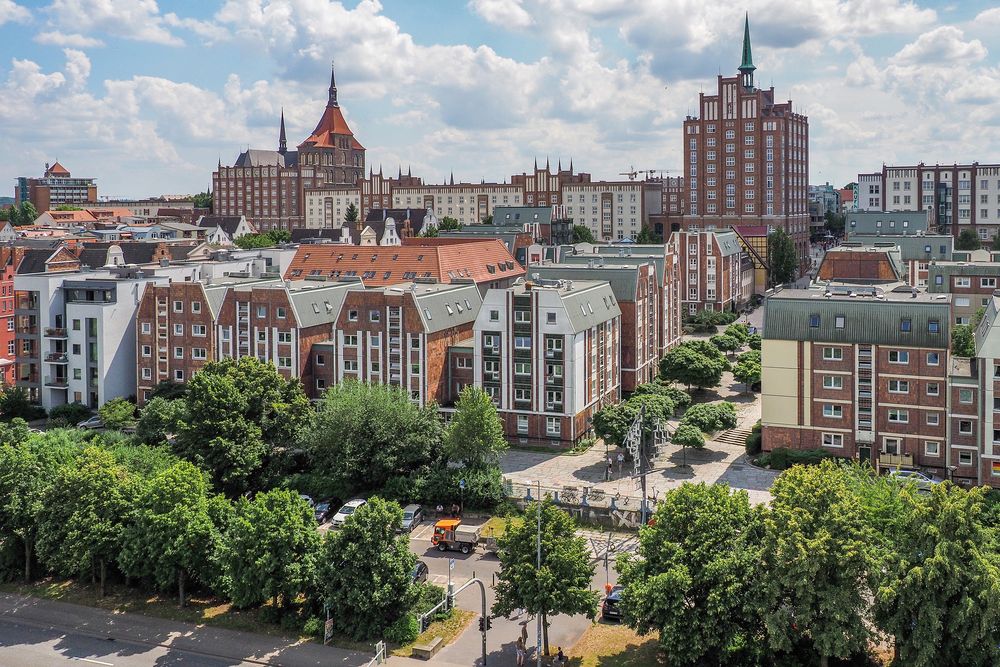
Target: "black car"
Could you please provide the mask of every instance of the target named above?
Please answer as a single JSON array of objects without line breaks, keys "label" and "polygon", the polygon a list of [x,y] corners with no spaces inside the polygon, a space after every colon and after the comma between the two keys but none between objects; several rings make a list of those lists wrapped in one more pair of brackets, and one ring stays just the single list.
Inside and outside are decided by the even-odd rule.
[{"label": "black car", "polygon": [[428,573],[428,565],[423,561],[417,561],[412,574],[413,583],[424,583],[427,581]]},{"label": "black car", "polygon": [[601,612],[602,620],[616,620],[621,621],[622,615],[620,607],[621,601],[622,586],[614,586],[603,602]]},{"label": "black car", "polygon": [[331,501],[323,501],[317,502],[313,508],[316,520],[318,523],[322,523],[327,519],[331,509]]}]

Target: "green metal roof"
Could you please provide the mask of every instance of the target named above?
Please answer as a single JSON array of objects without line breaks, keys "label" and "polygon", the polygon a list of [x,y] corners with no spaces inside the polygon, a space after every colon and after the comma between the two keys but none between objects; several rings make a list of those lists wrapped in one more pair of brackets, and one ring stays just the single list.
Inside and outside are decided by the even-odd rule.
[{"label": "green metal roof", "polygon": [[[837,343],[846,344],[870,344],[936,348],[947,348],[950,340],[950,299],[933,300],[924,294],[914,299],[899,294],[897,298],[882,300],[865,297],[848,298],[840,296],[828,298],[819,290],[795,290],[792,295],[776,294],[765,301],[764,323],[762,335],[765,339]],[[910,332],[900,330],[902,319],[910,319]],[[930,321],[937,321],[938,333],[931,333],[928,329]],[[843,328],[836,327],[837,316],[844,316]],[[811,326],[811,316],[819,316],[818,326]]]},{"label": "green metal roof", "polygon": [[536,273],[543,279],[558,279],[607,281],[610,285],[617,301],[634,302],[636,297],[636,291],[638,280],[639,264],[617,265],[611,262],[605,265],[592,267],[585,265],[556,264],[552,265],[533,265],[528,272],[533,278]]},{"label": "green metal roof", "polygon": [[749,27],[748,12],[745,17],[745,29],[743,41],[742,56],[742,61],[739,69],[752,71],[756,69],[752,61],[751,45]]},{"label": "green metal roof", "polygon": [[954,237],[947,235],[928,235],[884,236],[873,234],[858,234],[850,234],[848,243],[861,243],[866,246],[881,246],[892,244],[900,247],[902,261],[949,261],[953,259],[953,251]]}]

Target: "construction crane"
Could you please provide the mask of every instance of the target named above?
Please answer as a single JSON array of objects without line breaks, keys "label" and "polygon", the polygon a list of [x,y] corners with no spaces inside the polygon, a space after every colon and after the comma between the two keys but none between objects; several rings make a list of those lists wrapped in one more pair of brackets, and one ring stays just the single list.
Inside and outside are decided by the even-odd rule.
[{"label": "construction crane", "polygon": [[639,173],[635,170],[634,165],[630,165],[630,172],[621,172],[617,175],[627,176],[629,181],[634,181]]},{"label": "construction crane", "polygon": [[641,174],[646,174],[648,179],[653,179],[655,176],[662,180],[664,174],[672,173],[676,170],[670,169],[650,169],[646,170],[639,170],[638,173]]}]

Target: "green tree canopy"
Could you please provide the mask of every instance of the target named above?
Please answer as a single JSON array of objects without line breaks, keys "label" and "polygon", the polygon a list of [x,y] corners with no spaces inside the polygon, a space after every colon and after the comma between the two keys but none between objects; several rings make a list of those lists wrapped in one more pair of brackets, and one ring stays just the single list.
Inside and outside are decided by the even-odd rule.
[{"label": "green tree canopy", "polygon": [[772,285],[779,285],[795,281],[798,265],[798,260],[794,243],[785,230],[778,228],[768,236],[768,258],[770,266],[770,281]]},{"label": "green tree canopy", "polygon": [[878,571],[874,614],[879,628],[894,637],[900,664],[916,667],[983,667],[1000,664],[1000,601],[996,593],[1000,588],[1000,563],[989,542],[989,532],[983,524],[984,488],[967,491],[946,483],[933,487],[929,498],[917,495],[916,489],[907,489],[900,494],[903,506],[900,538]]},{"label": "green tree canopy", "polygon": [[618,560],[619,582],[624,588],[621,606],[627,624],[642,634],[657,631],[663,651],[675,665],[746,664],[760,649],[765,634],[758,607],[760,577],[750,575],[758,566],[763,528],[763,510],[751,505],[746,491],[730,491],[725,485],[687,484],[665,493],[650,524],[640,529],[638,555],[624,553]]},{"label": "green tree canopy", "polygon": [[456,231],[461,230],[462,226],[456,218],[445,216],[438,222],[438,231]]},{"label": "green tree canopy", "polygon": [[329,477],[344,489],[344,495],[360,490],[381,489],[390,478],[402,476],[441,459],[443,429],[435,404],[421,407],[414,404],[404,390],[386,385],[369,384],[351,380],[327,389],[310,426],[303,434],[303,445],[311,455],[316,471]]},{"label": "green tree canopy", "polygon": [[38,217],[39,213],[33,204],[29,201],[24,201],[16,206],[11,206],[8,214],[8,218],[11,224],[15,226],[24,226],[33,224]]},{"label": "green tree canopy", "polygon": [[123,397],[118,397],[110,400],[99,408],[98,413],[107,428],[115,430],[119,430],[135,422],[134,416],[136,408],[135,404]]},{"label": "green tree canopy", "polygon": [[765,519],[762,570],[769,575],[763,578],[765,619],[772,649],[786,652],[803,641],[810,642],[824,667],[831,657],[844,658],[866,650],[871,633],[868,623],[870,603],[867,581],[869,570],[868,536],[863,513],[837,464],[824,460],[820,465],[792,467],[781,474],[773,485],[771,510]]},{"label": "green tree canopy", "polygon": [[345,217],[345,223],[356,223],[359,219],[360,214],[357,206],[351,201],[346,210]]},{"label": "green tree canopy", "polygon": [[482,467],[498,465],[500,457],[508,448],[503,426],[492,400],[484,390],[470,385],[463,389],[456,404],[456,409],[444,437],[444,449],[449,461],[461,461],[468,467]]},{"label": "green tree canopy", "polygon": [[632,423],[638,415],[642,406],[646,406],[646,419],[643,426],[648,433],[654,429],[656,420],[665,422],[673,416],[676,406],[667,393],[636,393],[627,401],[606,406],[593,415],[593,425],[596,435],[612,446],[624,447],[624,440]]},{"label": "green tree canopy", "polygon": [[970,325],[960,324],[952,326],[952,331],[951,350],[954,355],[962,357],[975,357],[975,341],[973,328]]},{"label": "green tree canopy", "polygon": [[636,244],[659,244],[663,243],[662,237],[651,230],[649,226],[644,225],[635,239]]},{"label": "green tree canopy", "polygon": [[407,537],[395,533],[402,519],[402,512],[397,504],[373,497],[351,515],[339,531],[328,533],[319,563],[317,584],[324,602],[335,612],[332,616],[335,631],[357,640],[368,640],[379,636],[410,609],[418,592],[410,579],[417,557],[410,551]]},{"label": "green tree canopy", "polygon": [[38,553],[40,560],[51,569],[64,576],[72,576],[96,569],[99,577],[101,598],[105,593],[107,565],[115,562],[119,552],[124,524],[134,489],[124,468],[119,465],[110,451],[96,447],[88,447],[70,464],[60,467],[52,483],[46,490],[38,515]]},{"label": "green tree canopy", "polygon": [[579,224],[574,224],[572,228],[572,241],[574,244],[579,243],[587,243],[596,244],[597,240],[594,236],[590,228],[585,225]]},{"label": "green tree canopy", "polygon": [[8,386],[0,390],[0,419],[7,420],[18,418],[28,421],[45,417],[45,411],[31,401],[27,390],[21,386]]},{"label": "green tree canopy", "polygon": [[298,494],[286,489],[276,489],[255,495],[252,501],[242,498],[237,502],[234,515],[222,540],[221,563],[227,578],[232,602],[238,607],[257,606],[269,599],[287,608],[299,595],[308,591],[313,583],[320,540],[312,510]]},{"label": "green tree canopy", "polygon": [[725,357],[717,348],[706,341],[690,341],[679,345],[668,352],[660,361],[660,374],[665,380],[678,382],[691,387],[705,388],[717,386],[721,382],[722,374],[729,367]]},{"label": "green tree canopy", "polygon": [[747,392],[751,391],[752,387],[761,381],[762,368],[761,367],[761,356],[759,350],[751,350],[740,355],[733,369],[734,378],[738,381],[744,383]]},{"label": "green tree canopy", "polygon": [[163,444],[168,436],[178,433],[186,415],[186,405],[184,399],[176,399],[170,400],[160,397],[156,397],[147,402],[142,408],[136,429],[136,437],[141,443],[152,446]]},{"label": "green tree canopy", "polygon": [[737,350],[742,346],[742,342],[737,338],[728,334],[728,333],[714,335],[710,338],[710,342],[722,352],[728,355]]},{"label": "green tree canopy", "polygon": [[[544,631],[544,651],[548,655],[548,617],[560,614],[583,614],[592,620],[596,615],[599,595],[591,589],[594,568],[585,539],[575,534],[575,524],[572,518],[549,499],[527,505],[525,512],[525,521],[520,524],[509,523],[504,534],[500,537],[498,554],[501,565],[495,588],[496,596],[492,611],[496,616],[508,616],[516,609],[525,609],[529,614],[541,614]],[[537,512],[541,512],[541,539],[542,549],[541,568],[537,567]]]},{"label": "green tree canopy", "polygon": [[993,237],[991,245],[991,251],[1000,251],[1000,232]]},{"label": "green tree canopy", "polygon": [[702,431],[696,426],[690,423],[681,422],[677,427],[671,438],[672,442],[683,447],[691,447],[699,450],[705,446],[705,440]]},{"label": "green tree canopy", "polygon": [[955,249],[962,251],[972,251],[980,249],[982,243],[976,231],[970,228],[966,228],[961,231],[955,242]]},{"label": "green tree canopy", "polygon": [[203,472],[187,461],[180,461],[155,475],[138,490],[131,515],[124,530],[119,560],[122,570],[131,575],[151,579],[160,589],[169,589],[177,585],[180,606],[185,606],[185,588],[189,579],[211,584],[212,566],[219,537],[211,517],[207,484]]},{"label": "green tree canopy", "polygon": [[191,199],[195,208],[208,209],[212,209],[212,193],[209,191],[205,191],[192,196]]}]

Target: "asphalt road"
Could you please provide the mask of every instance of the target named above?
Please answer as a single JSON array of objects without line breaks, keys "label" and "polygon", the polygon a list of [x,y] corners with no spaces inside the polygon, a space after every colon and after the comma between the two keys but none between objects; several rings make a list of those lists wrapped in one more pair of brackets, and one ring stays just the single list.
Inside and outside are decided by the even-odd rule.
[{"label": "asphalt road", "polygon": [[80,634],[71,634],[57,628],[46,627],[3,618],[0,622],[0,664],[4,667],[140,667],[181,665],[195,667],[219,667],[250,666],[251,663],[205,656],[177,649],[145,644],[100,639]]}]

